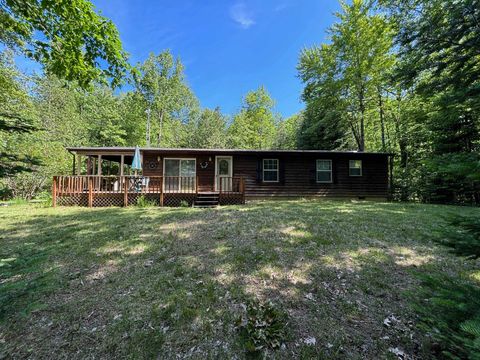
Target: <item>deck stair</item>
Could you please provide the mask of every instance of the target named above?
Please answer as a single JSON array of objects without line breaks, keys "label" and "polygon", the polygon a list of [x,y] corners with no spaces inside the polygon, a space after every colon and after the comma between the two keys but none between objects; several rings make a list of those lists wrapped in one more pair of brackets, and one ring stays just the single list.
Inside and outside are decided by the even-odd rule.
[{"label": "deck stair", "polygon": [[198,193],[195,199],[194,203],[194,207],[199,208],[210,208],[217,207],[219,204],[219,193],[217,192],[201,192],[203,193]]}]

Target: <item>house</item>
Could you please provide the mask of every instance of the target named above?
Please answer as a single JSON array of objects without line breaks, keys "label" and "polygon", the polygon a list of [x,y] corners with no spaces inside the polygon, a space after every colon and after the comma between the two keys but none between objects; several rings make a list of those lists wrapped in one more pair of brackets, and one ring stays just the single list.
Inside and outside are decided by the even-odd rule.
[{"label": "house", "polygon": [[136,172],[130,167],[136,149],[131,147],[69,147],[68,151],[73,155],[72,176],[55,176],[53,183],[53,203],[63,205],[104,206],[122,206],[136,203],[141,196],[162,206],[235,204],[242,203],[246,200],[279,197],[323,197],[369,199],[387,199],[389,192],[389,174],[391,154],[366,152],[306,150],[257,150],[144,148],[140,149],[142,169]]}]

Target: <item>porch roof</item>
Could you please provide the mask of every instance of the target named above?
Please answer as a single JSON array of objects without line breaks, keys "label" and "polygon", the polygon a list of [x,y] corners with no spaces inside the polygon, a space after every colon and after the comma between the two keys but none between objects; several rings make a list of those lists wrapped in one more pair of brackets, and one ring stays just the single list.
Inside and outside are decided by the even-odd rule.
[{"label": "porch roof", "polygon": [[[320,154],[353,154],[365,156],[372,155],[394,156],[394,153],[384,152],[370,152],[348,151],[320,150],[280,150],[272,149],[268,150],[264,149],[259,150],[255,149],[207,149],[185,148],[169,148],[147,147],[139,148],[142,152],[147,151],[169,153],[212,154],[227,154],[231,155],[236,154],[297,154],[301,153]],[[72,153],[87,155],[133,155],[136,147],[66,147],[67,150]]]}]

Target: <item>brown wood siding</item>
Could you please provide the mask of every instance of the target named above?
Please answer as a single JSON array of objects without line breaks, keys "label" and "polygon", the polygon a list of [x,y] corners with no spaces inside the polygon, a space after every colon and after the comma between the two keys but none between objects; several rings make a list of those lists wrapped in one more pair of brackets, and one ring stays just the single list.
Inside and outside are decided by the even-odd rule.
[{"label": "brown wood siding", "polygon": [[[149,151],[144,153],[143,158],[144,163],[143,170],[143,174],[146,176],[163,176],[163,158],[192,158],[196,159],[196,172],[198,179],[198,190],[201,192],[206,192],[213,191],[214,187],[215,167],[215,156],[204,155],[174,154],[170,154],[166,155],[158,152]],[[207,166],[202,169],[202,164]]]},{"label": "brown wood siding", "polygon": [[[246,196],[251,198],[260,197],[283,196],[311,196],[384,198],[388,196],[388,155],[363,153],[353,154],[326,153],[320,154],[303,153],[291,154],[260,154],[256,155],[232,153],[233,159],[233,177],[244,177]],[[163,158],[195,158],[197,162],[197,174],[199,181],[199,191],[213,191],[215,175],[215,154],[189,154],[183,153],[166,155],[160,151],[144,151],[144,176],[163,176]],[[265,158],[280,160],[280,169],[283,170],[278,183],[269,183],[259,182],[257,178],[257,168],[259,161]],[[332,170],[333,184],[316,183],[316,159],[332,160]],[[349,177],[349,160],[362,160],[362,177]],[[201,163],[207,163],[207,168],[202,168]],[[160,155],[160,162],[156,159]]]},{"label": "brown wood siding", "polygon": [[[234,156],[234,176],[243,176],[246,181],[246,197],[292,196],[322,196],[345,197],[365,197],[386,198],[388,194],[388,163],[387,156],[379,155],[372,155],[366,156],[361,154],[357,156],[332,154],[313,156],[309,154],[291,155],[286,156],[282,154],[281,156]],[[277,183],[265,183],[257,180],[257,163],[264,158],[278,158],[284,169],[284,180]],[[316,183],[316,159],[332,160],[332,183]],[[362,177],[349,177],[349,160],[362,160]]]}]

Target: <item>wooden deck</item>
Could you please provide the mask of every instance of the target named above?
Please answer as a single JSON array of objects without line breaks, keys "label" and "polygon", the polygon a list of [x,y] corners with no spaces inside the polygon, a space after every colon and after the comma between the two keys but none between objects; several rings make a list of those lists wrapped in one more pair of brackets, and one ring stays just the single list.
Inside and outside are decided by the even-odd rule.
[{"label": "wooden deck", "polygon": [[127,206],[137,204],[141,197],[160,206],[181,206],[186,204],[190,206],[194,205],[196,201],[210,195],[214,195],[218,200],[218,205],[239,204],[245,203],[245,183],[243,178],[229,177],[223,177],[218,183],[218,191],[199,191],[198,182],[198,177],[174,177],[152,176],[109,176],[87,175],[76,175],[72,176],[57,176],[53,177],[52,194],[52,206],[85,206],[92,207],[115,206]]}]

